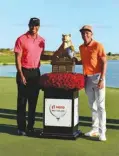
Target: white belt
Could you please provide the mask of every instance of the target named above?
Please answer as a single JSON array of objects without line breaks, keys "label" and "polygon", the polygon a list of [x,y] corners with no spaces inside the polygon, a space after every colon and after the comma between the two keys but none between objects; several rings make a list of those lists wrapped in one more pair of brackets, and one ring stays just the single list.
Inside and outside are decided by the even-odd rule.
[{"label": "white belt", "polygon": [[96,74],[89,75],[85,75],[88,77],[97,76],[95,75],[100,75],[100,73],[96,73]]}]

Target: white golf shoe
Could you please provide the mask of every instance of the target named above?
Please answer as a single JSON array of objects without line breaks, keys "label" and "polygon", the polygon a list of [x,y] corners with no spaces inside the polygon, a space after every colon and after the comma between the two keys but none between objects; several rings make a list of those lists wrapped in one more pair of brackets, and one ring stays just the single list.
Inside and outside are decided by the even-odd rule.
[{"label": "white golf shoe", "polygon": [[106,137],[105,133],[101,133],[103,134],[100,134],[99,139],[101,141],[106,141],[107,140]]},{"label": "white golf shoe", "polygon": [[90,131],[86,133],[85,132],[85,136],[91,137],[95,137],[99,136],[99,131],[93,130]]}]

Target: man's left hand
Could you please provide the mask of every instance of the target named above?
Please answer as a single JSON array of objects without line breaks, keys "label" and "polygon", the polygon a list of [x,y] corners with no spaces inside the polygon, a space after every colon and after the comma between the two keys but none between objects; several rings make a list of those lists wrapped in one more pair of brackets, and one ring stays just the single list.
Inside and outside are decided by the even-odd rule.
[{"label": "man's left hand", "polygon": [[100,89],[104,88],[104,81],[100,80],[99,79],[98,86],[99,90]]}]

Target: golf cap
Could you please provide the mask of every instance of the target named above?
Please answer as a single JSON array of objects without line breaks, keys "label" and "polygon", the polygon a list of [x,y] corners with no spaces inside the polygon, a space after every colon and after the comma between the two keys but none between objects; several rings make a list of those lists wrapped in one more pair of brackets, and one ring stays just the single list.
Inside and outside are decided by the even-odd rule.
[{"label": "golf cap", "polygon": [[84,31],[88,31],[93,32],[92,27],[89,25],[84,25],[80,30],[80,32]]},{"label": "golf cap", "polygon": [[40,26],[40,19],[33,17],[35,18],[31,18],[29,21],[29,25],[38,26]]}]

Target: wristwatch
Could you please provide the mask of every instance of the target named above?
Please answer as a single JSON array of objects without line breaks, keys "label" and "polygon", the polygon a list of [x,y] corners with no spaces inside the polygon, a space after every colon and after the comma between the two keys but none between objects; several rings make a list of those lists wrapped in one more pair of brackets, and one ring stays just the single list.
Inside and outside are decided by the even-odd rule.
[{"label": "wristwatch", "polygon": [[102,81],[105,79],[101,78],[98,80]]}]

